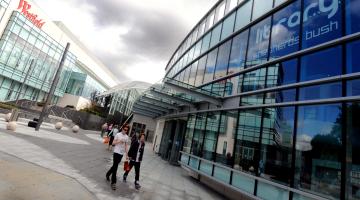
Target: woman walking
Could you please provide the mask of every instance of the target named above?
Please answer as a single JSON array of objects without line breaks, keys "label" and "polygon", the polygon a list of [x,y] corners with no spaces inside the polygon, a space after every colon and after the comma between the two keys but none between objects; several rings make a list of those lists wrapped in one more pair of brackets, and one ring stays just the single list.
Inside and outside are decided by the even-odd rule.
[{"label": "woman walking", "polygon": [[123,127],[121,132],[116,134],[114,139],[113,144],[115,145],[113,155],[113,164],[112,166],[106,174],[106,178],[109,182],[110,180],[110,175],[111,177],[111,186],[113,190],[116,190],[116,177],[118,166],[124,154],[126,154],[128,148],[127,145],[129,139],[127,133],[130,127],[126,126],[124,127]]},{"label": "woman walking", "polygon": [[135,183],[135,188],[138,189],[141,187],[139,183],[140,170],[140,166],[143,156],[145,144],[145,134],[143,133],[142,132],[139,136],[139,138],[132,141],[129,152],[128,151],[128,156],[130,160],[129,168],[130,168],[127,172],[126,170],[123,176],[123,181],[126,182],[127,177],[133,166],[135,167],[135,180],[134,185]]}]

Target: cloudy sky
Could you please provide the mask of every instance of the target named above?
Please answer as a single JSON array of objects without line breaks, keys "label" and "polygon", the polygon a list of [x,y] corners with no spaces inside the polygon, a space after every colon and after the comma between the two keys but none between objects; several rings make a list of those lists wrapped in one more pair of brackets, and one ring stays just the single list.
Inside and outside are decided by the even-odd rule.
[{"label": "cloudy sky", "polygon": [[153,83],[157,82],[163,77],[166,64],[172,54],[180,43],[191,29],[210,8],[215,4],[217,0],[61,0],[33,0],[55,21],[63,21],[67,27],[115,74],[119,82],[134,80],[138,80]]}]

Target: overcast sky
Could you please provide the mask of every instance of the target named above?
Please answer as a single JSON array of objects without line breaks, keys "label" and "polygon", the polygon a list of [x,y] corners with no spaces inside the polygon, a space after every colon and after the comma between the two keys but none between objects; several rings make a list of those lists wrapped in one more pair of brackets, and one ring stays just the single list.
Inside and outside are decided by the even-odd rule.
[{"label": "overcast sky", "polygon": [[33,0],[55,21],[61,21],[114,73],[120,82],[136,80],[154,83],[160,80],[164,75],[166,63],[179,44],[191,29],[210,8],[215,4],[217,0],[60,0]]}]

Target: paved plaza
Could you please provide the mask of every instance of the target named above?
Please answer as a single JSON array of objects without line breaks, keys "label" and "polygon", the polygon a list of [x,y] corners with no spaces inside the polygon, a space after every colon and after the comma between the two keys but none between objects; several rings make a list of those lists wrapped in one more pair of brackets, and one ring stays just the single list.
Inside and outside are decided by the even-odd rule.
[{"label": "paved plaza", "polygon": [[170,165],[152,152],[151,144],[147,144],[141,171],[140,182],[142,186],[141,190],[136,190],[133,183],[134,177],[134,172],[130,172],[127,183],[121,182],[122,170],[122,163],[117,173],[119,178],[116,191],[111,190],[110,185],[105,179],[105,174],[112,164],[112,153],[106,150],[106,146],[102,142],[98,132],[81,130],[77,135],[67,129],[58,131],[54,129],[52,125],[44,125],[40,132],[36,132],[31,128],[27,127],[25,122],[19,122],[16,132],[12,132],[5,129],[6,123],[1,118],[0,125],[0,177],[0,200],[11,199],[19,200],[34,199],[105,199],[152,199],[156,200],[169,199],[173,200],[190,199],[218,200],[224,198],[190,177],[179,167]]}]

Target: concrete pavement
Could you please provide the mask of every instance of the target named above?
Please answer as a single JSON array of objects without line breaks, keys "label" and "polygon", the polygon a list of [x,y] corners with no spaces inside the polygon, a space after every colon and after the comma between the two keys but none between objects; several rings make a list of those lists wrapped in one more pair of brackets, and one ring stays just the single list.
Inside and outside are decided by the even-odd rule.
[{"label": "concrete pavement", "polygon": [[[53,172],[52,176],[62,176],[64,183],[51,188],[61,191],[66,190],[67,186],[66,181],[76,180],[78,185],[73,184],[71,188],[78,188],[78,191],[98,199],[154,199],[158,200],[165,199],[197,199],[216,200],[224,198],[206,187],[200,184],[185,174],[181,168],[172,166],[153,153],[150,144],[147,145],[141,169],[140,183],[143,187],[139,190],[134,189],[133,181],[134,177],[134,172],[129,173],[128,182],[124,183],[119,179],[116,191],[112,191],[109,184],[105,179],[105,174],[112,164],[112,153],[108,152],[97,132],[87,131],[82,130],[77,135],[67,130],[56,131],[51,126],[47,126],[39,132],[36,132],[24,125],[19,125],[15,133],[5,130],[6,123],[0,119],[0,153],[3,152],[0,157],[0,161],[6,160],[8,166],[13,162],[18,162],[20,166],[29,164],[36,168],[42,168],[44,174]],[[54,195],[54,199],[71,199],[72,197],[66,195],[62,197],[56,196],[56,191],[48,193]],[[23,177],[36,175],[36,173],[32,174],[31,171],[26,171]],[[122,177],[122,163],[118,171],[118,177]],[[12,174],[16,174],[16,170],[8,173],[8,179]],[[10,195],[12,190],[8,188],[6,191]],[[41,185],[41,179],[38,179],[38,185]],[[0,190],[0,200],[1,194],[5,192]],[[48,179],[51,182],[56,179]],[[39,174],[41,170],[37,169]],[[23,171],[20,167],[18,170]],[[65,188],[61,188],[63,184]]]}]

